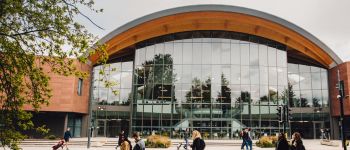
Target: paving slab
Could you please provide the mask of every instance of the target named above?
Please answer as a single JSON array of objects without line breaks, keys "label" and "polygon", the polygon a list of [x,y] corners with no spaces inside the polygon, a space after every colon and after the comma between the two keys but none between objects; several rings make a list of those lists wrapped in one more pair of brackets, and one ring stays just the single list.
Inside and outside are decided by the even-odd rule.
[{"label": "paving slab", "polygon": [[[239,150],[241,146],[235,145],[230,145],[224,144],[229,142],[236,143],[240,141],[238,140],[208,140],[211,144],[206,146],[206,150]],[[320,140],[303,140],[306,150],[341,150],[342,148],[340,142],[341,141],[332,141],[335,142],[339,142],[339,146],[333,147],[335,146],[330,146],[322,145],[320,144]],[[115,148],[111,146],[99,147],[92,147],[89,149],[87,149],[85,145],[70,145],[69,150],[115,150]],[[22,146],[21,148],[24,150],[48,150],[52,149],[51,146],[45,146],[39,145],[35,146],[31,145],[32,146]],[[169,148],[147,148],[147,150],[177,150],[176,146],[174,145]],[[254,150],[274,150],[274,148],[261,148],[254,146],[253,147]],[[79,139],[79,141],[84,141],[81,139]],[[180,141],[182,140],[177,140]]]}]

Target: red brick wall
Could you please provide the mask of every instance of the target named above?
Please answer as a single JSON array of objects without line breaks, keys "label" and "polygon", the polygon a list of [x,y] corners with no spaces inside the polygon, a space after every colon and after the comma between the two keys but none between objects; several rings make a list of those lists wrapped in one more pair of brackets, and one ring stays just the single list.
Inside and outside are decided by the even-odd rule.
[{"label": "red brick wall", "polygon": [[[337,98],[337,96],[339,93],[337,88],[335,88],[337,83],[338,83],[337,72],[338,68],[340,72],[340,80],[344,80],[345,91],[345,95],[350,95],[350,91],[349,87],[350,83],[350,62],[346,62],[342,64],[341,64],[336,67],[332,68],[329,73],[329,82],[330,98],[332,110],[332,116],[339,116],[340,114],[340,106],[339,101]],[[345,98],[344,101],[344,114],[346,115],[350,115],[350,98]]]},{"label": "red brick wall", "polygon": [[[78,82],[78,78],[73,76],[62,76],[48,72],[50,70],[49,66],[43,66],[44,69],[48,74],[51,78],[49,84],[52,90],[52,96],[49,102],[49,106],[42,106],[40,110],[41,111],[67,112],[71,112],[87,114],[88,112],[89,97],[90,91],[89,92],[90,84],[90,77],[83,79],[83,84],[82,95],[78,96],[77,92]],[[90,73],[92,67],[86,64],[82,64],[77,62],[77,69]],[[24,106],[24,110],[31,110],[31,106]]]}]

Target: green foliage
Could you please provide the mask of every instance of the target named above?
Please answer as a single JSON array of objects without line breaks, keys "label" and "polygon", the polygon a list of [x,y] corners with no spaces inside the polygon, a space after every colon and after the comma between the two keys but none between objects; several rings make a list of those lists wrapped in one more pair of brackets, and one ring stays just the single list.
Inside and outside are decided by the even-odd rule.
[{"label": "green foliage", "polygon": [[[44,0],[40,1],[21,0],[23,1],[1,0],[0,3],[0,104],[1,107],[0,112],[0,141],[2,146],[7,146],[13,149],[18,149],[18,143],[26,137],[23,133],[29,130],[35,130],[46,134],[48,131],[44,126],[40,127],[35,126],[31,120],[33,114],[22,110],[23,106],[27,105],[32,107],[35,112],[39,111],[41,105],[49,105],[49,100],[52,95],[47,74],[49,72],[67,76],[72,75],[83,78],[88,76],[89,72],[83,72],[77,69],[77,62],[73,58],[77,58],[78,62],[86,63],[90,54],[95,54],[99,56],[98,63],[105,63],[108,58],[104,45],[95,44],[97,39],[85,29],[84,26],[76,22],[76,16],[80,15],[86,18],[92,22],[88,17],[81,12],[77,6],[82,7],[86,7],[90,10],[96,12],[103,11],[92,8],[94,1],[63,0],[59,1]],[[48,70],[43,68],[44,65],[52,67]]]},{"label": "green foliage", "polygon": [[171,142],[169,138],[170,137],[157,135],[152,135],[148,137],[147,136],[147,140],[145,142],[146,147],[149,148],[169,148],[171,146]]},{"label": "green foliage", "polygon": [[54,135],[48,135],[50,136],[46,136],[45,138],[51,140],[56,140],[58,138]]}]

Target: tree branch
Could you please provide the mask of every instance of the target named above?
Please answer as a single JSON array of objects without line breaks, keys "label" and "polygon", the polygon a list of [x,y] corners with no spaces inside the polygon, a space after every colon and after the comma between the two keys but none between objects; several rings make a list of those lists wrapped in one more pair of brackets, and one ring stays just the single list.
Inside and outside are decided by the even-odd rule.
[{"label": "tree branch", "polygon": [[35,32],[48,31],[49,29],[50,28],[46,28],[44,29],[40,29],[28,31],[20,33],[12,34],[11,35],[3,33],[0,32],[0,35],[12,37],[19,36],[31,33]]},{"label": "tree branch", "polygon": [[65,4],[72,7],[77,10],[79,14],[80,14],[87,19],[97,27],[101,29],[101,30],[105,30],[105,29],[98,25],[93,21],[86,15],[81,12],[75,5],[69,3],[64,0],[62,0]]}]

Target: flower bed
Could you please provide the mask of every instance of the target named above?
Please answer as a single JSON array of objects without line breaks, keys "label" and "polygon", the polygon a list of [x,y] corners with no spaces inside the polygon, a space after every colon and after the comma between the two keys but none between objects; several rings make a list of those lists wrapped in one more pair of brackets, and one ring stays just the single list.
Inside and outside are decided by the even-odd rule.
[{"label": "flower bed", "polygon": [[259,141],[256,142],[256,146],[264,148],[268,148],[275,147],[277,141],[277,137],[275,136],[264,136],[260,138]]},{"label": "flower bed", "polygon": [[171,146],[171,144],[172,144],[170,139],[168,139],[170,138],[166,136],[154,135],[150,135],[152,136],[148,136],[146,142],[145,140],[146,148],[167,148]]}]

